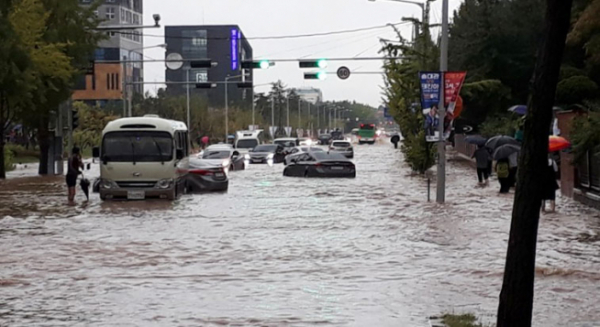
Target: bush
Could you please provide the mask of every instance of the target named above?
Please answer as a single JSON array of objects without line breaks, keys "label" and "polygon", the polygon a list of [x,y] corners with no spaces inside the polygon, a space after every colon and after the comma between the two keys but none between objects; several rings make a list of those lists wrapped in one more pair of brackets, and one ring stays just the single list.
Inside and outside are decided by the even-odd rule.
[{"label": "bush", "polygon": [[510,116],[491,116],[486,119],[479,127],[480,134],[485,137],[492,137],[498,135],[502,135],[513,136],[516,131],[516,127],[518,123],[518,118],[515,114]]},{"label": "bush", "polygon": [[593,99],[596,95],[598,89],[598,85],[588,77],[584,76],[573,76],[559,82],[557,86],[557,94],[556,98],[558,103],[567,105],[583,103],[584,100]]},{"label": "bush", "polygon": [[405,160],[409,165],[413,171],[419,172],[421,174],[425,173],[429,168],[433,166],[435,158],[435,150],[433,146],[434,143],[427,143],[425,137],[425,132],[421,131],[416,135],[409,134],[405,136],[404,140],[402,141],[401,150],[405,155]]},{"label": "bush", "polygon": [[14,156],[12,151],[7,147],[5,145],[4,150],[4,170],[6,171],[10,171],[14,169],[15,167],[13,160]]}]

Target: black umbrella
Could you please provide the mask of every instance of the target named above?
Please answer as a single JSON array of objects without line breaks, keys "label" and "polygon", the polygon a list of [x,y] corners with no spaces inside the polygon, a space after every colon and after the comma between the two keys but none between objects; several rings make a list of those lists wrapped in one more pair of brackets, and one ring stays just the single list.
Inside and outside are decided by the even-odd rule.
[{"label": "black umbrella", "polygon": [[510,144],[520,146],[520,145],[519,141],[518,141],[512,137],[500,135],[490,138],[485,145],[489,148],[493,150],[494,150],[500,147],[500,146]]},{"label": "black umbrella", "polygon": [[521,149],[521,147],[517,145],[509,144],[504,144],[506,145],[499,146],[494,152],[493,156],[494,160],[497,160],[506,159],[511,155],[515,153],[518,153]]},{"label": "black umbrella", "polygon": [[85,195],[88,201],[89,199],[89,193],[90,181],[84,177],[82,176],[81,180],[80,181],[80,186]]},{"label": "black umbrella", "polygon": [[469,136],[465,138],[465,142],[469,144],[481,145],[485,145],[487,141],[487,139],[481,136]]}]

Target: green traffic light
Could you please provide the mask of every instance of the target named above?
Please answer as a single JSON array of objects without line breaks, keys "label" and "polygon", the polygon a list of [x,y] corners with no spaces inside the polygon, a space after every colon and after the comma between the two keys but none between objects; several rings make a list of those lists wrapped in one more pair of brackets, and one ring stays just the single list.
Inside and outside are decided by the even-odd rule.
[{"label": "green traffic light", "polygon": [[327,76],[326,72],[321,72],[317,73],[317,78],[320,80],[324,80],[328,77]]},{"label": "green traffic light", "polygon": [[328,64],[326,60],[325,59],[321,59],[317,61],[317,66],[322,69],[326,68]]},{"label": "green traffic light", "polygon": [[259,62],[259,67],[262,69],[268,69],[270,66],[270,62],[267,60],[263,60]]}]

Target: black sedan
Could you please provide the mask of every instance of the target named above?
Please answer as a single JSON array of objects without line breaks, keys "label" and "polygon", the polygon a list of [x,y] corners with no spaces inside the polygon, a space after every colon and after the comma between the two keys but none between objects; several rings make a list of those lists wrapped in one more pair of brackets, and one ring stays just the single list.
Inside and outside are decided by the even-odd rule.
[{"label": "black sedan", "polygon": [[356,177],[356,172],[355,165],[346,157],[338,153],[314,152],[307,152],[294,157],[290,163],[285,168],[283,172],[284,176],[299,177],[345,177],[352,178]]},{"label": "black sedan", "polygon": [[238,151],[230,147],[224,146],[212,146],[203,151],[201,158],[203,162],[204,161],[213,165],[221,165],[225,168],[229,170],[244,170],[245,168],[244,157],[240,155]]},{"label": "black sedan", "polygon": [[285,156],[284,147],[280,145],[276,144],[266,144],[264,145],[259,145],[250,151],[247,158],[251,164],[263,163],[280,163],[284,161]]},{"label": "black sedan", "polygon": [[192,192],[213,191],[227,191],[229,182],[228,177],[222,164],[214,164],[204,160],[195,158],[190,158],[188,178],[187,183],[188,191]]},{"label": "black sedan", "polygon": [[331,142],[332,138],[331,134],[320,134],[318,137],[319,144],[324,145],[329,145]]}]

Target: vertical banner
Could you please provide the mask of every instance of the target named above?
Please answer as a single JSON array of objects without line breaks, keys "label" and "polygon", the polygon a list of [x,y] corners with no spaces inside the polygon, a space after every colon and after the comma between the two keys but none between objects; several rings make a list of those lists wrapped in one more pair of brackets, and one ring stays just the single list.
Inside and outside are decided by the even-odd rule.
[{"label": "vertical banner", "polygon": [[275,138],[275,135],[278,129],[278,127],[276,126],[270,126],[269,129],[270,134],[272,138]]},{"label": "vertical banner", "polygon": [[287,126],[285,128],[286,135],[289,137],[291,136],[292,128],[293,127]]},{"label": "vertical banner", "polygon": [[231,70],[233,71],[237,71],[239,66],[239,31],[237,28],[233,28],[232,30],[231,28],[231,35],[230,39],[231,43]]},{"label": "vertical banner", "polygon": [[444,82],[445,86],[444,89],[445,95],[444,99],[446,110],[446,115],[444,118],[444,137],[447,139],[450,135],[452,130],[453,122],[459,116],[463,106],[462,99],[459,95],[467,73],[465,72],[446,72],[444,76]]},{"label": "vertical banner", "polygon": [[441,95],[441,72],[419,72],[420,87],[421,93],[421,105],[425,118],[424,127],[427,142],[436,142],[439,138],[438,125],[439,127],[438,107]]}]

